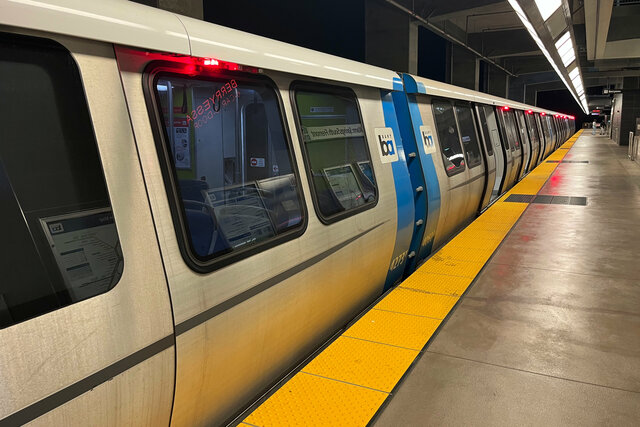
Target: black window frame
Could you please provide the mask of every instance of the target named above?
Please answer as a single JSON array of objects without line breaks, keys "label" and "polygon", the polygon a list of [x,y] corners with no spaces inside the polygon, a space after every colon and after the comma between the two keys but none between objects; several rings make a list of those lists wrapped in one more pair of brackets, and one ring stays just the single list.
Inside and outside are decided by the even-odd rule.
[{"label": "black window frame", "polygon": [[[471,102],[457,100],[453,102],[453,109],[456,123],[458,130],[458,134],[460,142],[465,158],[467,168],[471,170],[485,163],[484,154],[480,144],[480,138],[476,124],[476,115],[473,106]],[[461,134],[460,121],[458,117],[458,112],[455,107],[468,108],[471,115],[471,124],[474,129],[478,154],[480,158],[478,162],[472,165],[470,164],[464,142],[462,140],[463,135]]]},{"label": "black window frame", "polygon": [[[290,100],[296,128],[299,143],[305,167],[308,184],[311,194],[312,201],[316,215],[322,224],[327,225],[335,223],[373,208],[378,204],[380,193],[371,151],[371,147],[367,138],[365,125],[358,96],[353,89],[349,87],[303,80],[293,80],[289,87]],[[302,126],[299,115],[296,96],[297,90],[305,90],[319,92],[324,94],[344,96],[346,95],[353,98],[362,126],[365,131],[363,137],[366,150],[371,167],[376,191],[374,202],[367,203],[355,208],[343,211],[329,216],[325,216],[320,209],[317,192],[314,183],[313,173],[305,141],[303,137]]]},{"label": "black window frame", "polygon": [[[108,209],[113,220],[113,225],[118,241],[122,262],[122,270],[116,282],[110,288],[80,299],[73,299],[70,292],[73,288],[68,288],[59,269],[60,265],[54,265],[56,256],[52,252],[40,257],[40,261],[46,275],[52,284],[59,281],[56,292],[20,305],[24,306],[46,300],[57,299],[59,306],[51,305],[43,310],[34,310],[35,314],[23,316],[9,324],[4,325],[0,322],[0,330],[7,329],[57,311],[71,307],[80,302],[89,300],[110,293],[119,285],[124,275],[125,254],[121,244],[121,240],[115,216],[104,164],[100,149],[87,94],[80,67],[69,48],[56,39],[46,36],[26,34],[7,30],[0,30],[0,37],[11,39],[16,43],[26,45],[31,45],[44,50],[55,50],[66,55],[64,60],[71,66],[73,75],[69,77],[74,80],[73,90],[77,90],[78,98],[75,103],[76,107],[81,106],[80,116],[86,116],[87,137],[91,140],[84,140],[81,144],[91,144],[95,150],[97,170],[101,178],[108,206],[98,205],[95,201],[84,201],[76,204],[73,211],[69,212],[62,211],[63,208],[70,208],[68,204],[55,207],[39,208],[38,212],[42,215],[39,219],[44,226],[44,219],[62,216],[89,213],[94,214],[99,211]],[[34,222],[30,215],[26,215],[22,211],[22,217],[26,224],[36,250],[40,252],[44,247],[37,244],[48,239],[44,232],[31,230],[28,222]],[[77,123],[78,118],[78,108],[74,112],[68,111],[64,115],[73,116],[73,120]],[[0,172],[9,176],[0,157]],[[46,246],[50,249],[51,242],[47,241]],[[64,89],[69,91],[69,85],[65,85]],[[8,309],[17,307],[7,305]],[[7,181],[9,186],[11,188],[11,181]],[[59,82],[51,81],[55,85]]]},{"label": "black window frame", "polygon": [[478,123],[478,128],[482,134],[483,140],[488,157],[494,157],[494,152],[492,144],[486,111],[484,108],[485,106],[492,107],[488,105],[484,104],[475,104],[476,110],[476,115]]},{"label": "black window frame", "polygon": [[517,123],[516,115],[515,110],[510,108],[510,109],[505,111],[505,117],[508,119],[504,121],[507,122],[507,126],[509,126],[511,134],[513,138],[511,146],[512,151],[517,151],[522,150],[522,143],[520,140],[519,131],[519,127]]},{"label": "black window frame", "polygon": [[[143,90],[166,193],[178,244],[183,260],[193,270],[202,274],[209,273],[252,256],[299,237],[305,233],[308,225],[308,216],[305,197],[286,116],[286,111],[280,95],[280,90],[273,80],[262,74],[218,69],[208,70],[202,67],[196,67],[196,73],[191,69],[185,71],[185,65],[166,61],[152,61],[145,68],[143,75]],[[297,184],[300,210],[302,221],[298,226],[266,240],[247,247],[205,257],[201,257],[193,250],[178,183],[177,170],[173,164],[173,157],[168,149],[169,138],[163,120],[159,100],[156,96],[155,88],[159,79],[172,77],[201,80],[235,79],[239,81],[251,81],[263,83],[272,90],[279,109],[279,115],[291,164],[291,168]]]},{"label": "black window frame", "polygon": [[[534,113],[525,111],[524,114],[524,118],[526,126],[530,141],[532,145],[532,152],[536,151],[537,157],[539,157],[539,153],[542,145],[538,134],[538,130],[535,123],[535,118]],[[532,158],[532,160],[538,160],[533,158]],[[533,146],[535,141],[535,147]]]},{"label": "black window frame", "polygon": [[506,116],[505,111],[502,107],[498,107],[494,107],[494,112],[498,129],[499,135],[501,139],[501,146],[505,153],[513,152],[514,148],[512,147],[510,139],[508,133]]},{"label": "black window frame", "polygon": [[543,123],[542,116],[538,113],[534,113],[534,119],[537,127],[538,135],[540,138],[540,151],[539,158],[541,162],[544,159],[544,155],[547,149],[548,141],[547,136],[543,127]]},{"label": "black window frame", "polygon": [[[455,106],[452,99],[435,97],[431,99],[431,108],[437,136],[438,136],[438,143],[443,164],[444,170],[449,178],[464,172],[468,167],[466,154],[462,142],[456,114],[455,111]],[[455,167],[452,173],[448,170],[445,161],[445,155],[443,151],[442,141],[440,139],[440,132],[438,126],[434,109],[435,108],[434,103],[437,102],[449,103],[451,108],[457,133],[457,140],[461,150],[461,154],[463,155],[464,163],[463,167]]]}]

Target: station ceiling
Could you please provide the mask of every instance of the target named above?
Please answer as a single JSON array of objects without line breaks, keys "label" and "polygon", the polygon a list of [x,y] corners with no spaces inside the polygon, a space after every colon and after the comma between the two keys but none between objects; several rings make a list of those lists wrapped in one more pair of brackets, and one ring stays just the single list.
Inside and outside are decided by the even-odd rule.
[{"label": "station ceiling", "polygon": [[[394,0],[457,40],[499,64],[517,76],[544,73],[552,76],[553,69],[527,31],[507,0],[473,0],[453,1],[431,0]],[[640,77],[640,0],[568,0],[577,47],[577,52],[584,79],[585,87],[603,86],[618,89],[622,87],[624,77]]]}]

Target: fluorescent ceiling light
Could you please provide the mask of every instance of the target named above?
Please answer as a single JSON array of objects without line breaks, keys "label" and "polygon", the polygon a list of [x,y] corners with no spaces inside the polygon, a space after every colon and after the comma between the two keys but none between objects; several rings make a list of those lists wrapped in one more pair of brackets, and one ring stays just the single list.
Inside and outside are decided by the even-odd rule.
[{"label": "fluorescent ceiling light", "polygon": [[561,0],[535,0],[535,3],[541,15],[543,20],[546,21],[561,5]]},{"label": "fluorescent ceiling light", "polygon": [[[578,104],[581,104],[577,97],[575,81],[573,89],[566,80],[555,61],[552,57],[529,20],[526,14],[519,4],[517,0],[507,0],[529,33],[552,67]],[[556,48],[565,68],[577,59],[576,58],[574,46],[571,37],[570,32],[567,31],[556,43]],[[561,0],[534,0],[545,22],[561,5]],[[579,74],[577,65],[574,70]],[[580,81],[578,87],[582,86],[582,82]],[[584,107],[585,113],[588,109]],[[584,100],[583,106],[587,103]],[[573,77],[570,77],[573,83]],[[580,91],[583,92],[582,87]]]},{"label": "fluorescent ceiling light", "polygon": [[571,38],[570,32],[566,31],[556,42],[555,45],[558,52],[560,56],[565,67],[572,63],[575,59],[575,52]]},{"label": "fluorescent ceiling light", "polygon": [[579,72],[579,70],[577,66],[576,66],[569,72],[569,76],[572,81],[576,79],[576,77],[580,77]]},{"label": "fluorescent ceiling light", "polygon": [[584,89],[581,82],[580,83],[575,85],[576,90],[579,96],[584,94]]},{"label": "fluorescent ceiling light", "polygon": [[579,93],[581,88],[582,90],[583,86],[582,82],[579,77],[577,79],[573,80],[572,81],[573,85]]}]

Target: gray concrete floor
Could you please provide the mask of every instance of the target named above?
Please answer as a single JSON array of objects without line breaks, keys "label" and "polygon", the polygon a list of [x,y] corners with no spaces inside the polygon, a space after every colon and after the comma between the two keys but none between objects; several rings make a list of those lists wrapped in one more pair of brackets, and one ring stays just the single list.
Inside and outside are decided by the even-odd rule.
[{"label": "gray concrete floor", "polygon": [[589,164],[561,163],[539,194],[587,196],[587,206],[531,204],[527,210],[477,278],[475,283],[399,387],[375,423],[375,427],[392,426],[488,425],[493,426],[533,425],[538,426],[640,425],[640,166],[627,160],[626,147],[619,147],[605,137],[581,136],[565,160],[588,160]]}]

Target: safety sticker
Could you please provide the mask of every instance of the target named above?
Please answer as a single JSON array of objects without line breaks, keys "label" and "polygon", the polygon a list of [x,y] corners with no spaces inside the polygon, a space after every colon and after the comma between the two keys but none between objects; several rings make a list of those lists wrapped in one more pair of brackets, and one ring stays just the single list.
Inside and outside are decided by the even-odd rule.
[{"label": "safety sticker", "polygon": [[380,155],[382,163],[389,163],[394,162],[398,160],[397,146],[394,139],[393,130],[390,128],[375,128],[376,142]]},{"label": "safety sticker", "polygon": [[435,152],[435,144],[430,126],[423,125],[418,129],[420,129],[421,137],[425,154],[430,154]]}]

